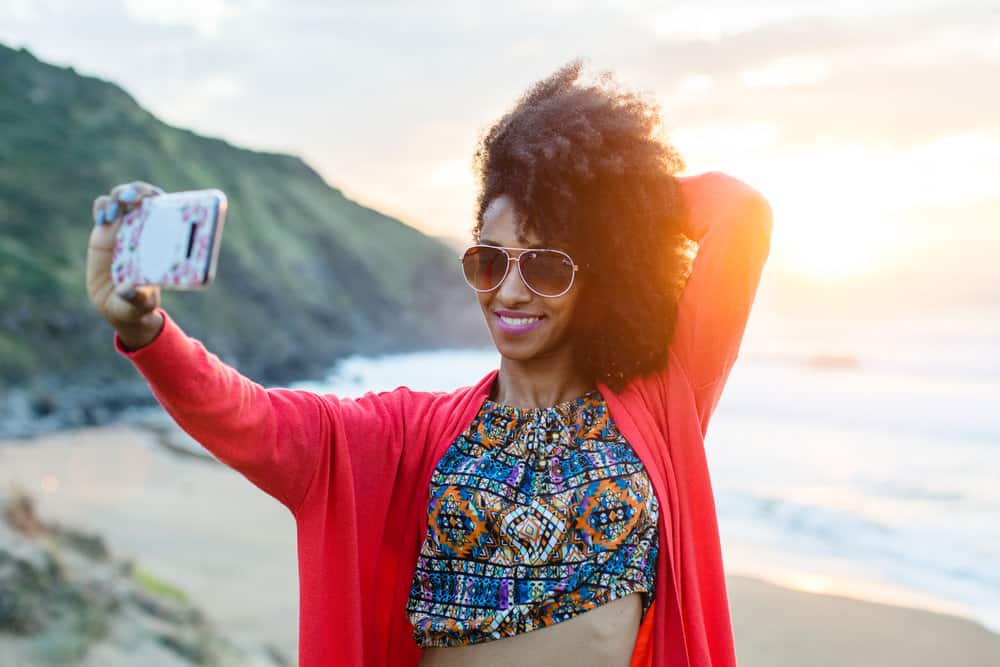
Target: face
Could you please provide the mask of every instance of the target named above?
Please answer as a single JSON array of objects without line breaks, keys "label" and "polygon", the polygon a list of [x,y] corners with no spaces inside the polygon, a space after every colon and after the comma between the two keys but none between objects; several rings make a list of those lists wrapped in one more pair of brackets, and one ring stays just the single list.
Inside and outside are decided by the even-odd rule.
[{"label": "face", "polygon": [[[500,286],[493,291],[476,293],[492,337],[501,355],[511,360],[526,361],[568,353],[573,311],[581,291],[582,277],[578,270],[570,290],[560,297],[542,297],[530,290],[523,282],[515,264],[511,262],[508,272]],[[525,230],[526,236],[518,237],[515,208],[509,197],[502,195],[492,201],[483,214],[479,243],[521,249],[546,247],[535,233]],[[533,326],[522,331],[512,331],[516,324],[506,325],[499,317],[504,314],[514,318],[539,318]],[[519,256],[523,250],[508,250],[512,257]],[[567,251],[559,246],[550,248]]]}]

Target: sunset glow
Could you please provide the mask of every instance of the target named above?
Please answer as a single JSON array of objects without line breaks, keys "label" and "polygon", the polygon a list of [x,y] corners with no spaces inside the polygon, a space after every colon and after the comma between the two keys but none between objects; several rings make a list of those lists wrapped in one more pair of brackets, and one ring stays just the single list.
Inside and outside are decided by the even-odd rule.
[{"label": "sunset glow", "polygon": [[[836,165],[825,164],[810,171],[790,171],[778,175],[785,186],[770,197],[775,217],[787,223],[775,229],[772,251],[777,260],[791,270],[808,277],[832,280],[869,273],[890,266],[898,256],[899,247],[911,242],[895,218],[891,206],[875,192],[859,188],[849,172],[841,172]],[[851,194],[852,187],[858,191]]]},{"label": "sunset glow", "polygon": [[[86,40],[52,30],[56,18],[68,26],[89,21],[91,13],[63,1],[58,12],[20,3],[0,12],[0,39],[30,45],[43,56],[122,83],[139,101],[168,121],[248,147],[296,153],[350,198],[452,243],[466,242],[473,222],[476,187],[471,163],[477,140],[527,86],[574,57],[583,57],[591,75],[611,70],[622,86],[650,93],[660,104],[667,138],[679,148],[690,174],[720,169],[745,181],[769,198],[776,215],[769,266],[791,279],[834,284],[870,280],[884,286],[886,274],[926,273],[928,263],[982,272],[984,267],[968,261],[970,247],[986,258],[1000,252],[1000,192],[994,175],[1000,160],[1000,129],[996,124],[997,95],[985,82],[1000,78],[1000,37],[985,12],[941,3],[793,3],[773,1],[746,7],[722,1],[664,8],[634,3],[592,3],[585,16],[563,4],[537,15],[529,24],[499,14],[486,23],[475,9],[431,11],[411,19],[377,5],[344,7],[215,0],[205,3],[130,0],[96,24]],[[378,25],[396,37],[388,46],[329,38],[351,25]],[[478,35],[485,27],[506,39],[512,57],[498,60],[482,52]],[[134,56],[126,59],[98,46],[113,39]],[[573,37],[563,28],[572,15]],[[274,44],[265,52],[249,45]]]}]

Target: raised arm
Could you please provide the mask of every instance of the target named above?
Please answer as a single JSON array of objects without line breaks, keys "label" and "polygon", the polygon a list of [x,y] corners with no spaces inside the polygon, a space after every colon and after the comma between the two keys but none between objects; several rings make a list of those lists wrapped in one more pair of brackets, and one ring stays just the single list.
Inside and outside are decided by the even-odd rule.
[{"label": "raised arm", "polygon": [[772,225],[772,209],[762,195],[741,181],[719,172],[680,178],[682,195],[687,208],[686,235],[698,243],[698,248],[687,283],[681,295],[671,354],[687,375],[694,392],[703,432],[720,397],[725,382],[736,359],[764,264],[769,254]]},{"label": "raised arm", "polygon": [[112,280],[112,259],[125,213],[139,206],[144,199],[161,195],[162,189],[141,180],[113,187],[109,194],[95,198],[92,210],[94,224],[87,247],[87,293],[93,305],[115,330],[114,343],[119,353],[133,363],[148,383],[154,395],[175,422],[216,457],[288,507],[297,516],[317,478],[349,493],[358,486],[357,480],[369,480],[397,464],[398,449],[386,445],[401,441],[400,403],[409,395],[402,391],[371,393],[356,399],[282,388],[265,389],[221,361],[196,339],[185,334],[160,306],[160,286],[150,285],[121,288]]},{"label": "raised arm", "polygon": [[341,401],[307,391],[264,387],[242,375],[206,349],[200,341],[187,335],[160,307],[156,310],[164,319],[163,327],[151,342],[135,350],[126,348],[119,334],[115,332],[114,341],[117,351],[132,362],[147,381],[155,397],[176,423],[222,462],[238,471],[257,486],[296,513],[304,497],[324,451],[332,448],[334,424],[340,420]]}]

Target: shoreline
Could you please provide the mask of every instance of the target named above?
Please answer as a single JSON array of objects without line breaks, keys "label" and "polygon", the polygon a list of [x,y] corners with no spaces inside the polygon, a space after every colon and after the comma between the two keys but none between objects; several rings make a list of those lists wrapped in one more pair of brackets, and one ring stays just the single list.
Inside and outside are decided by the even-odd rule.
[{"label": "shoreline", "polygon": [[986,619],[979,617],[968,608],[960,603],[863,577],[848,578],[795,570],[780,571],[776,568],[739,566],[726,568],[727,577],[753,579],[780,588],[804,594],[819,595],[846,598],[860,602],[925,612],[955,618],[980,626],[988,632],[1000,636],[1000,630]]},{"label": "shoreline", "polygon": [[[272,642],[293,657],[297,655],[298,583],[294,518],[285,508],[234,471],[202,455],[185,451],[184,432],[165,430],[155,419],[53,432],[29,439],[0,440],[0,485],[18,484],[36,498],[41,517],[100,534],[114,553],[133,557],[189,594],[223,630],[248,640]],[[974,618],[828,590],[812,592],[743,570],[726,570],[736,643],[741,665],[859,664],[914,665],[1000,663],[1000,636]],[[969,662],[956,662],[956,646],[968,656]],[[830,653],[831,663],[817,662],[817,652]],[[252,554],[252,568],[232,566],[247,559]],[[873,657],[892,655],[879,663]]]},{"label": "shoreline", "polygon": [[975,666],[1000,663],[1000,636],[976,621],[954,615],[870,601],[829,593],[811,593],[774,585],[765,580],[737,575],[727,575],[739,664],[744,667],[832,667],[846,665],[875,665],[889,667]]}]

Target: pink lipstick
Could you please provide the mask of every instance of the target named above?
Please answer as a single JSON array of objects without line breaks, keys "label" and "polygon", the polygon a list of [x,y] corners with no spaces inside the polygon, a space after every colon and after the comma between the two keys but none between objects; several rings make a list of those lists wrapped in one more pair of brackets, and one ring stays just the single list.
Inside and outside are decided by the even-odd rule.
[{"label": "pink lipstick", "polygon": [[502,310],[494,312],[498,328],[505,333],[512,334],[521,334],[526,333],[540,326],[544,318],[543,316]]}]

